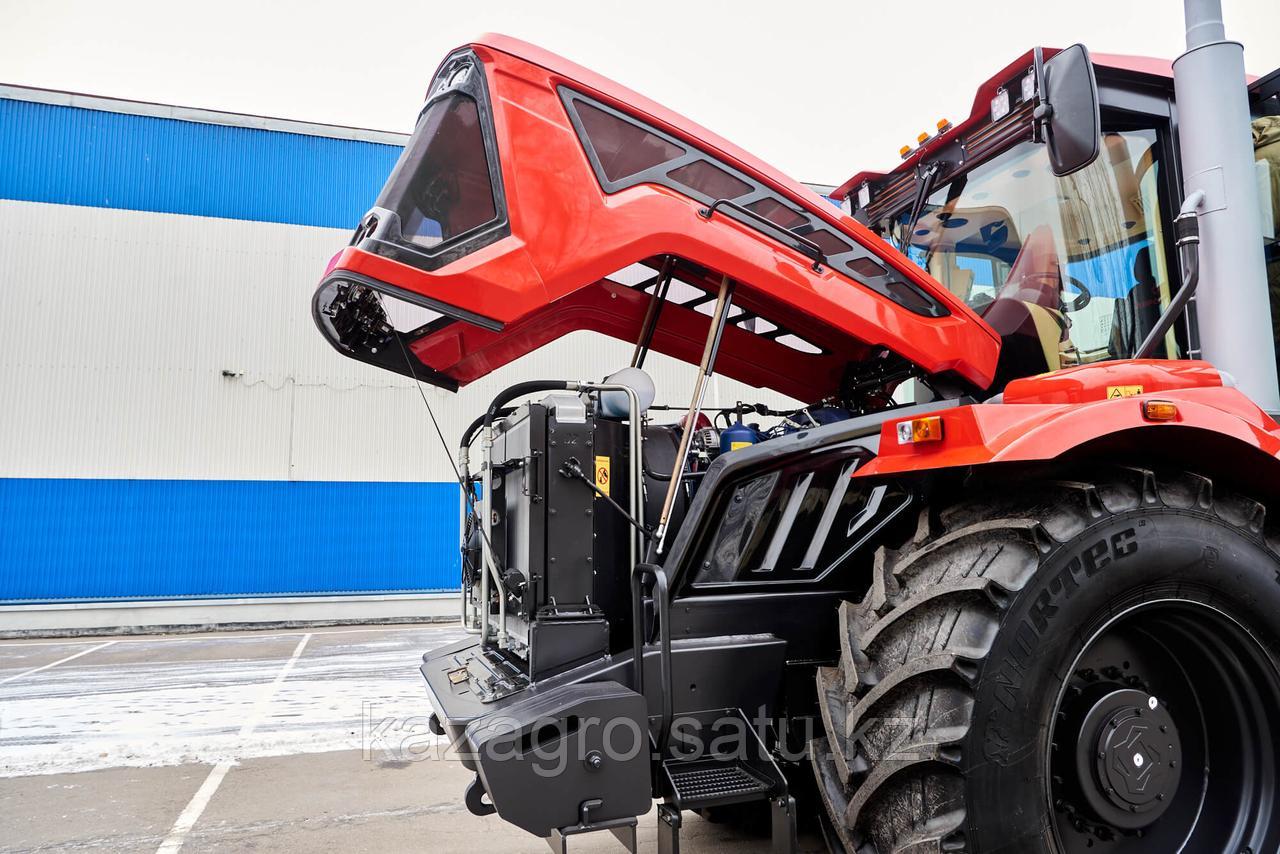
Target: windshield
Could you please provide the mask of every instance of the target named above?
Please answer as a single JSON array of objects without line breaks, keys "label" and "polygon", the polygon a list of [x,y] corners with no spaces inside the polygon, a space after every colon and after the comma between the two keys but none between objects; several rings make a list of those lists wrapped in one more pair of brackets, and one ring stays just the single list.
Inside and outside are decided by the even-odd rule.
[{"label": "windshield", "polygon": [[[974,309],[1003,337],[1003,350],[993,390],[998,391],[1009,380],[1077,364],[1131,357],[1170,298],[1170,278],[1163,249],[1163,233],[1160,213],[1157,134],[1153,129],[1104,134],[1101,156],[1089,167],[1063,179],[1052,176],[1045,146],[1026,141],[932,193],[910,235],[906,235],[908,212],[881,224],[886,234],[915,262]],[[1176,342],[1171,332],[1157,355],[1176,355]]]}]

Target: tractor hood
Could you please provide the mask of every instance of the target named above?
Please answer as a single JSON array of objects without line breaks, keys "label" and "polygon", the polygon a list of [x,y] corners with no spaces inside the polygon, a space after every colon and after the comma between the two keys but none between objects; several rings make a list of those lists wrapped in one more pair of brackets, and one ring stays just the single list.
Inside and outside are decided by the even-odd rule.
[{"label": "tractor hood", "polygon": [[674,274],[651,341],[652,349],[696,365],[700,358],[718,283],[725,275],[736,283],[734,307],[722,340],[716,372],[808,402],[835,395],[853,367],[894,359],[923,375],[947,375],[984,389],[994,373],[1000,339],[951,293],[822,197],[699,126],[590,71],[531,45],[493,34],[451,53],[434,76],[415,132],[373,208],[326,273],[313,299],[313,318],[328,340],[346,355],[453,390],[574,330],[591,330],[629,341],[638,339],[661,269]]}]

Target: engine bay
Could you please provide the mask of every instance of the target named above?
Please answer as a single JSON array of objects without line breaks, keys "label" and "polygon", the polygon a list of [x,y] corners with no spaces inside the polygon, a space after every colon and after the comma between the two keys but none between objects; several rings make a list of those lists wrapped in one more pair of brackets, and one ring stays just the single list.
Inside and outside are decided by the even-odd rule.
[{"label": "engine bay", "polygon": [[[759,402],[695,409],[653,403],[652,381],[640,369],[628,368],[597,384],[554,381],[523,383],[503,393],[465,435],[459,456],[464,487],[461,532],[465,625],[481,634],[519,674],[517,681],[541,679],[590,660],[631,647],[632,604],[626,569],[644,561],[662,562],[663,551],[678,535],[688,511],[712,467],[748,449],[863,414],[832,401],[793,409],[776,409]],[[471,471],[471,451],[480,445],[479,465]],[[660,520],[666,521],[663,539],[658,538]],[[509,406],[506,398],[530,398]]]}]

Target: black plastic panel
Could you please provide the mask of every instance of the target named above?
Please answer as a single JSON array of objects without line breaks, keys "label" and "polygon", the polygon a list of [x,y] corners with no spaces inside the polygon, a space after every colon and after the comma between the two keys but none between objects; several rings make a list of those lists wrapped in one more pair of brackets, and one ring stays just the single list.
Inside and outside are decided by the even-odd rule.
[{"label": "black plastic panel", "polygon": [[[822,218],[783,198],[780,194],[754,178],[692,146],[617,110],[565,87],[560,87],[561,98],[602,188],[608,193],[615,193],[645,183],[662,185],[709,206],[723,197],[764,216],[795,235],[817,243],[825,249],[827,263],[845,276],[917,314],[938,317],[950,314],[945,305],[895,271],[881,266],[872,253],[854,240],[840,235]],[[671,159],[615,179],[592,145],[579,111],[580,104],[630,124],[648,134],[666,141],[672,151],[681,152]],[[750,217],[725,209],[725,215],[753,228],[757,227]],[[867,259],[876,263],[874,269],[861,262]],[[880,275],[867,275],[875,269],[880,269]],[[734,193],[730,196],[720,196],[722,192]]]}]

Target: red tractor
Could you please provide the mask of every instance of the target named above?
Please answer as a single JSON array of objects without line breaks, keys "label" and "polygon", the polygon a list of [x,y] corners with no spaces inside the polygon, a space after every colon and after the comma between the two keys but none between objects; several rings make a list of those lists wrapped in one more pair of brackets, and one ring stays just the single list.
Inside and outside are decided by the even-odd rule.
[{"label": "red tractor", "polygon": [[[590,71],[515,39],[488,35],[448,55],[433,79],[414,134],[381,195],[324,276],[312,304],[317,327],[341,353],[452,391],[576,329],[635,342],[630,366],[600,365],[599,380],[553,378],[520,383],[497,395],[460,441],[462,620],[475,637],[423,656],[433,724],[477,775],[464,797],[475,814],[495,813],[565,851],[575,834],[610,829],[634,850],[636,821],[658,800],[659,850],[677,852],[683,812],[771,826],[775,851],[795,850],[797,816],[809,802],[833,852],[1274,852],[1280,850],[1280,539],[1280,425],[1271,296],[1280,292],[1280,73],[1247,79],[1239,45],[1226,40],[1215,0],[1187,0],[1188,51],[1174,63],[1087,54],[1083,47],[1032,50],[989,79],[967,119],[923,139],[890,173],[860,173],[833,194],[843,209],[690,121]],[[699,367],[677,422],[643,368],[653,350]],[[798,401],[706,410],[703,393],[714,372]]]}]

